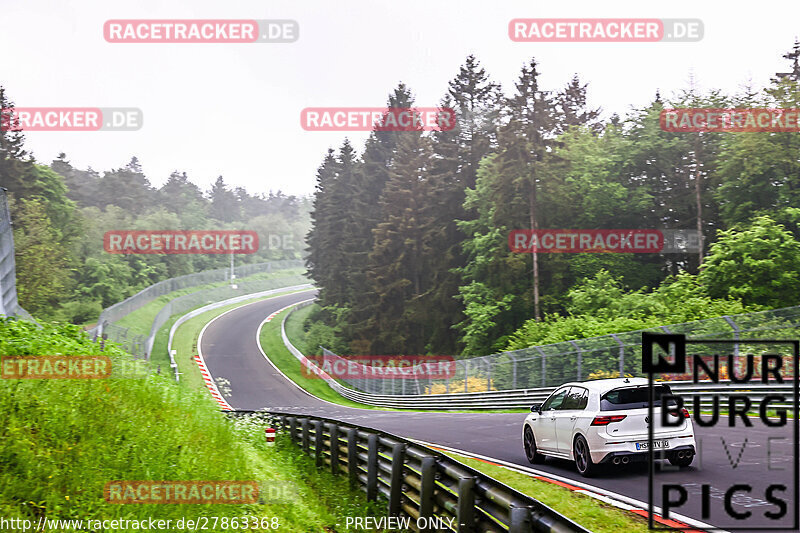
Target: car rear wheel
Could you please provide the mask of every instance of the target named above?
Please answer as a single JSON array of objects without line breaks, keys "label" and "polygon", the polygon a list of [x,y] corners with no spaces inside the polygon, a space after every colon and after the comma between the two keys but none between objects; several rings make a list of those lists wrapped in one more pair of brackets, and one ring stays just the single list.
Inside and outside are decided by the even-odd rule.
[{"label": "car rear wheel", "polygon": [[589,447],[587,442],[583,436],[579,435],[575,438],[573,454],[576,466],[580,474],[585,477],[591,477],[596,471],[596,466],[592,460]]},{"label": "car rear wheel", "polygon": [[526,457],[531,464],[540,464],[544,462],[545,458],[542,454],[538,453],[533,432],[529,426],[526,426],[524,433],[524,445]]}]

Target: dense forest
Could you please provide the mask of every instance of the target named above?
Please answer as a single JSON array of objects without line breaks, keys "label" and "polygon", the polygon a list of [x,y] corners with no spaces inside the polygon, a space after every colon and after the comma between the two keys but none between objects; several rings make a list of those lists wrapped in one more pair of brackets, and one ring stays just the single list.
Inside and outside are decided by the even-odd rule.
[{"label": "dense forest", "polygon": [[[588,85],[576,75],[561,90],[541,87],[539,66],[533,58],[523,66],[513,88],[501,88],[471,55],[448,85],[439,105],[456,110],[457,124],[452,131],[372,131],[361,154],[346,139],[338,150],[329,149],[318,169],[307,260],[309,271],[320,288],[319,308],[307,320],[312,346],[321,344],[341,353],[480,355],[508,349],[755,310],[797,305],[800,277],[800,138],[797,133],[667,132],[660,127],[660,111],[670,108],[800,108],[800,43],[784,55],[790,72],[779,73],[762,87],[747,86],[736,94],[698,89],[692,77],[684,89],[667,98],[655,87],[649,105],[603,119],[602,110],[587,106]],[[703,237],[702,252],[693,254],[549,253],[511,253],[507,238],[512,229],[698,229]],[[413,107],[413,90],[401,83],[388,95],[388,108]]]},{"label": "dense forest", "polygon": [[[309,225],[310,199],[284,195],[281,191],[253,194],[241,187],[231,188],[220,175],[209,191],[203,191],[183,172],[173,172],[161,187],[154,188],[135,156],[123,167],[102,172],[74,168],[63,153],[48,165],[37,162],[26,150],[24,132],[0,130],[0,186],[7,188],[14,230],[17,288],[20,305],[35,316],[43,319],[82,323],[96,319],[102,309],[125,298],[147,286],[167,278],[229,265],[229,255],[120,255],[106,253],[103,248],[103,234],[110,230],[248,229],[258,231],[260,247],[256,254],[236,256],[236,264],[283,259],[299,259],[304,255],[303,244]],[[284,248],[269,240],[270,235],[292,235],[293,246]],[[0,86],[0,109],[14,108],[14,103]]]}]

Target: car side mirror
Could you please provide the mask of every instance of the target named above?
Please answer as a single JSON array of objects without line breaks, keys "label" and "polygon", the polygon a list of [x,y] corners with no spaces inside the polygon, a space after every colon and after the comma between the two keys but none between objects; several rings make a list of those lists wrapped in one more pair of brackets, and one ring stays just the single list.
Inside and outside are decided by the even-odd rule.
[{"label": "car side mirror", "polygon": [[531,412],[533,412],[540,413],[541,415],[541,404],[535,404],[530,407]]}]

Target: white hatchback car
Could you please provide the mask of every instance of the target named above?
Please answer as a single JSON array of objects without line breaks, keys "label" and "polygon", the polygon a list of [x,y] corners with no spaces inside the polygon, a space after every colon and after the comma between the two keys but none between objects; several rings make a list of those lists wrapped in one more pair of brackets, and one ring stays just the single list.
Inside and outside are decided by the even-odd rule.
[{"label": "white hatchback car", "polygon": [[[600,464],[624,465],[634,461],[648,460],[649,404],[648,380],[644,378],[615,378],[591,381],[568,383],[556,389],[541,406],[534,404],[523,425],[523,442],[527,459],[532,463],[541,463],[548,456],[575,461],[578,471],[584,476],[591,476]],[[655,418],[653,448],[658,457],[668,459],[672,465],[683,467],[690,465],[694,457],[696,446],[692,422],[688,410],[682,409],[679,416],[669,415],[668,425],[661,425],[661,394],[671,394],[668,384],[659,383],[654,388],[653,414]]]}]

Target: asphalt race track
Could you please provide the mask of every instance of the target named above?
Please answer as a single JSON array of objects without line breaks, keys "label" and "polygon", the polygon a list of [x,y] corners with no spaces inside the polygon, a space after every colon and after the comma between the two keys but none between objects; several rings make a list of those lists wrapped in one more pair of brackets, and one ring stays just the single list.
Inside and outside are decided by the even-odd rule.
[{"label": "asphalt race track", "polygon": [[[522,445],[521,432],[524,413],[432,413],[365,410],[338,406],[312,397],[288,382],[264,358],[257,344],[256,334],[259,324],[270,314],[289,305],[313,297],[313,290],[273,298],[242,306],[221,316],[209,324],[202,337],[201,350],[211,376],[229,379],[231,392],[226,400],[236,409],[270,409],[313,414],[351,422],[408,437],[455,448],[529,467]],[[691,467],[677,471],[656,472],[655,502],[660,506],[660,484],[683,484],[688,496],[686,503],[675,507],[673,511],[727,530],[755,531],[763,528],[792,528],[797,512],[796,466],[794,461],[795,445],[792,423],[776,428],[766,426],[759,419],[752,419],[753,427],[744,427],[740,419],[735,427],[728,427],[728,417],[721,417],[719,425],[708,428],[695,427],[700,452]],[[581,478],[571,462],[550,459],[543,465],[536,465],[535,469],[584,482],[644,502],[648,502],[648,470],[646,464],[610,467],[591,479]],[[731,494],[732,511],[752,514],[738,521],[725,512],[725,494],[733,485],[750,484],[751,492],[741,490]],[[773,488],[772,499],[785,501],[785,516],[777,519],[766,518],[765,513],[779,513],[781,505],[770,500],[766,487],[776,484],[786,486],[784,491]],[[703,492],[707,494],[708,516],[703,516]]]}]

